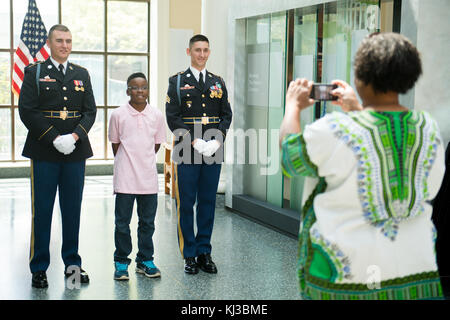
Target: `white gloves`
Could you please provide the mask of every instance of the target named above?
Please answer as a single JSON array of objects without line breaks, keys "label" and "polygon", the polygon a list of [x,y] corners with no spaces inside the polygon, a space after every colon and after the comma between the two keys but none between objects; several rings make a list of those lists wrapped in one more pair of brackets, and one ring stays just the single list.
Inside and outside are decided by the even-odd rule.
[{"label": "white gloves", "polygon": [[221,144],[217,141],[215,140],[211,140],[207,142],[206,141],[206,145],[204,149],[203,155],[209,157],[210,157],[219,149],[220,145]]},{"label": "white gloves", "polygon": [[53,142],[54,145],[57,150],[65,155],[67,155],[71,153],[75,150],[75,138],[71,135],[73,134],[65,134],[67,135],[62,135],[56,138]]},{"label": "white gloves", "polygon": [[207,144],[207,142],[202,139],[196,139],[196,141],[194,145],[193,144],[194,149],[198,151],[200,154],[204,154],[203,153]]},{"label": "white gloves", "polygon": [[210,157],[219,149],[220,145],[221,144],[217,141],[215,140],[211,140],[207,142],[206,143],[206,144],[203,151],[203,155],[209,157]]},{"label": "white gloves", "polygon": [[197,139],[197,140],[193,147],[196,150],[201,154],[205,156],[210,157],[220,148],[220,144],[219,142],[215,140],[211,140],[207,142],[201,139]]}]

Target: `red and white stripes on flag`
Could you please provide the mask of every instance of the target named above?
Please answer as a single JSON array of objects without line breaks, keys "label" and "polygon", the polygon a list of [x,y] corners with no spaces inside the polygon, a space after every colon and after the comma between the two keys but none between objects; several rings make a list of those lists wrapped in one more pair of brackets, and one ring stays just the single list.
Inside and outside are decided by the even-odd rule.
[{"label": "red and white stripes on flag", "polygon": [[33,62],[46,60],[49,56],[50,50],[46,44],[47,34],[46,28],[41,19],[39,11],[34,0],[29,0],[28,10],[23,23],[19,44],[14,55],[14,62],[12,80],[12,90],[15,95],[19,96],[24,76],[24,68]]}]

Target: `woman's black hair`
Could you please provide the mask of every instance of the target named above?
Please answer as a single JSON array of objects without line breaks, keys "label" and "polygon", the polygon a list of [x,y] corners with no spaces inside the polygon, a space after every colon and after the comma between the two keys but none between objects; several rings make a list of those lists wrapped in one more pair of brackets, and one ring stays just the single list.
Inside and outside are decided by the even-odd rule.
[{"label": "woman's black hair", "polygon": [[384,93],[391,91],[401,93],[405,93],[412,88],[422,73],[422,68],[420,55],[416,47],[403,35],[396,33],[374,33],[365,38],[361,43],[356,53],[354,62],[355,76],[366,85],[371,85],[375,92],[380,92]]}]

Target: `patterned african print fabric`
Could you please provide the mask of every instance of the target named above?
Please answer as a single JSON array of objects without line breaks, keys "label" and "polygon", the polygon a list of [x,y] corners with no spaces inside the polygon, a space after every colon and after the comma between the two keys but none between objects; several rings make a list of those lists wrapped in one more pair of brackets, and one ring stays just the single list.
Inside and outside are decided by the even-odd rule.
[{"label": "patterned african print fabric", "polygon": [[442,291],[437,270],[434,246],[436,232],[431,219],[432,206],[428,203],[438,192],[444,172],[444,151],[436,122],[424,111],[395,112],[365,111],[348,113],[334,112],[307,126],[302,134],[291,134],[285,137],[282,144],[282,171],[287,176],[306,175],[305,190],[312,190],[308,198],[304,200],[299,238],[299,251],[298,272],[302,297],[306,299],[432,299],[442,297]]}]

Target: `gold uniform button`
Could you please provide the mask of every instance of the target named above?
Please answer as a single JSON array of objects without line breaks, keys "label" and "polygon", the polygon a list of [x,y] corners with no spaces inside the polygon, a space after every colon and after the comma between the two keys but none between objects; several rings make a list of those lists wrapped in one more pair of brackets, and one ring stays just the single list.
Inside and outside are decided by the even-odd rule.
[{"label": "gold uniform button", "polygon": [[64,97],[64,100],[67,101],[69,99],[66,97]]},{"label": "gold uniform button", "polygon": [[206,116],[206,113],[203,113],[203,116]]},{"label": "gold uniform button", "polygon": [[204,102],[202,105],[202,107],[205,107],[206,106]]},{"label": "gold uniform button", "polygon": [[65,91],[68,89],[65,87],[61,88]]},{"label": "gold uniform button", "polygon": [[190,94],[187,94],[187,97],[190,97]]},{"label": "gold uniform button", "polygon": [[202,94],[202,98],[206,97],[204,96],[206,95]]}]

